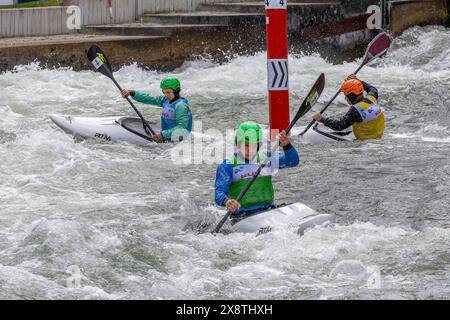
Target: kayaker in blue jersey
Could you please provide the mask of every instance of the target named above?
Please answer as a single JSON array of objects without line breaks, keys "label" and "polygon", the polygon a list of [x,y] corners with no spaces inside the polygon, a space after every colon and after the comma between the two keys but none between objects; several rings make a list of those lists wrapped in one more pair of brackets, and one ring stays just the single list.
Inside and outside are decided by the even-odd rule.
[{"label": "kayaker in blue jersey", "polygon": [[[247,214],[275,207],[274,202],[274,191],[272,181],[272,173],[274,169],[282,169],[288,167],[296,167],[299,163],[299,156],[296,149],[291,144],[289,138],[284,131],[280,133],[279,137],[280,145],[284,151],[273,155],[271,162],[263,169],[250,188],[240,202],[235,200],[251,178],[255,175],[260,163],[264,161],[265,155],[261,155],[259,151],[263,140],[262,131],[260,125],[254,122],[249,121],[241,124],[236,132],[235,145],[236,143],[236,152],[232,160],[225,159],[221,165],[217,168],[215,186],[215,200],[218,206],[224,206],[233,213],[231,217],[235,217],[239,214]],[[279,167],[275,168],[271,167],[277,163]]]},{"label": "kayaker in blue jersey", "polygon": [[164,96],[154,97],[148,94],[132,90],[122,90],[122,96],[125,97],[130,96],[135,100],[142,103],[162,107],[161,126],[162,131],[156,133],[153,137],[154,141],[159,143],[169,141],[181,141],[186,135],[192,131],[193,120],[191,108],[188,101],[180,96],[181,86],[180,81],[173,77],[163,79],[160,85]]}]

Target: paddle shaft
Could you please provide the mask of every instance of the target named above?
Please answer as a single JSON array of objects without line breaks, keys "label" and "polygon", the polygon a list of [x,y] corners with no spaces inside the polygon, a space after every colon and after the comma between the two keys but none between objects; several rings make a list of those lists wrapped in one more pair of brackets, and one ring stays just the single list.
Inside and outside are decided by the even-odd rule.
[{"label": "paddle shaft", "polygon": [[[140,112],[135,106],[129,97],[127,96],[126,98],[134,110],[136,112],[143,122],[144,128],[148,134],[147,128],[151,133],[152,135],[156,135],[154,131],[149,124],[144,118]],[[121,92],[122,90],[122,89],[120,85],[117,82],[114,77],[113,78],[111,73],[111,78],[114,83]]]},{"label": "paddle shaft", "polygon": [[[320,112],[320,114],[323,114],[326,110],[337,97],[341,92],[340,88],[333,97],[328,103]],[[315,120],[312,120],[308,125],[299,135],[304,135],[311,127],[315,122]],[[356,75],[362,68],[364,66],[368,63],[367,62],[363,62],[354,73]]]},{"label": "paddle shaft", "polygon": [[[111,79],[119,90],[122,91],[121,87],[115,79],[112,71],[110,63],[107,57],[101,49],[96,44],[92,44],[87,52],[87,56],[89,60],[93,65],[98,72]],[[142,121],[144,130],[147,134],[151,136],[155,135],[155,133],[148,122],[147,122],[139,111],[132,102],[128,96],[126,98],[129,103]]]}]

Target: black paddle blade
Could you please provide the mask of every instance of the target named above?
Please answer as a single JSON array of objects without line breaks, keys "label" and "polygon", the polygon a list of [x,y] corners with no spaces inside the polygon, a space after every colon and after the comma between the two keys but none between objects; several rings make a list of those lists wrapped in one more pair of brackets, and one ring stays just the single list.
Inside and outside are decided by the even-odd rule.
[{"label": "black paddle blade", "polygon": [[93,44],[89,49],[87,52],[87,56],[90,62],[92,63],[96,70],[100,72],[111,79],[113,79],[113,75],[111,70],[111,66],[109,61],[107,57],[103,52],[100,47],[99,47],[95,44]]},{"label": "black paddle blade", "polygon": [[294,118],[289,127],[286,131],[288,133],[292,128],[295,123],[313,107],[318,100],[325,86],[325,77],[323,73],[321,73],[314,85],[303,102]]}]

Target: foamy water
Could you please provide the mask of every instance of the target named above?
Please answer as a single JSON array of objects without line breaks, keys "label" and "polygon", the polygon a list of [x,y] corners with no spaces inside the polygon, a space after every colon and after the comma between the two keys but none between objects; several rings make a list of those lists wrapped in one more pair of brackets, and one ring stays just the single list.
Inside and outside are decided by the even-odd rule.
[{"label": "foamy water", "polygon": [[[274,177],[277,203],[301,201],[318,212],[336,214],[336,223],[310,231],[300,238],[292,229],[278,230],[260,237],[236,233],[213,236],[209,233],[225,212],[214,204],[215,165],[178,166],[170,161],[171,146],[142,147],[124,143],[106,143],[92,140],[76,141],[53,124],[47,117],[52,113],[92,116],[135,115],[109,79],[90,71],[76,72],[69,69],[47,70],[33,63],[0,75],[0,185],[0,299],[51,299],[183,299],[228,298],[259,299],[448,298],[450,294],[449,226],[450,156],[449,104],[450,98],[450,31],[441,27],[411,28],[394,41],[392,49],[382,61],[362,69],[358,77],[377,87],[387,116],[385,138],[377,141],[298,146],[302,162],[298,168],[281,171]],[[214,128],[224,132],[246,119],[268,124],[265,52],[248,57],[238,57],[223,66],[207,60],[193,60],[173,72],[182,81],[184,94],[192,103],[196,121],[201,121],[204,130]],[[325,73],[327,85],[315,110],[320,110],[334,94],[344,78],[359,66],[360,60],[334,66],[316,54],[289,58],[292,115],[321,71]],[[159,94],[159,82],[166,75],[129,65],[114,74],[123,87]],[[327,110],[327,115],[340,115],[347,111],[343,97]],[[161,111],[139,105],[146,117],[156,119]],[[310,122],[312,112],[298,124]]]}]

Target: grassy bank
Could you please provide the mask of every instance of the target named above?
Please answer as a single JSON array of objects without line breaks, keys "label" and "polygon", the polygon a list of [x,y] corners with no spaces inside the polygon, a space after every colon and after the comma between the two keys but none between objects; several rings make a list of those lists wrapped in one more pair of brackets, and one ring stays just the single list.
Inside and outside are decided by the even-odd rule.
[{"label": "grassy bank", "polygon": [[62,6],[63,4],[63,0],[48,0],[44,1],[38,1],[20,4],[13,6],[5,6],[0,7],[0,11],[2,9],[23,8],[39,7],[58,6]]}]

